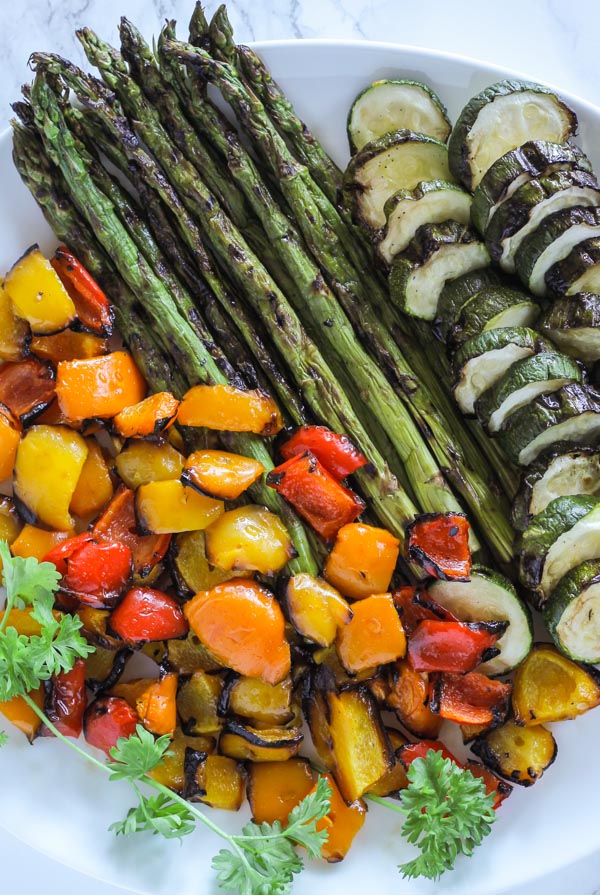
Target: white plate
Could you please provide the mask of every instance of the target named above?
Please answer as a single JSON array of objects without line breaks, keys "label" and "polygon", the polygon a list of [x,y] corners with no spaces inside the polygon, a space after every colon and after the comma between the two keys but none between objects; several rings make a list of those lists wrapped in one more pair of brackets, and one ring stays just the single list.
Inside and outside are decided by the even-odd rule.
[{"label": "white plate", "polygon": [[[460,859],[455,870],[437,883],[400,881],[395,866],[413,855],[400,836],[401,816],[372,804],[367,821],[347,859],[340,865],[313,864],[295,881],[295,895],[328,895],[332,890],[356,893],[390,888],[413,895],[492,895],[535,879],[591,853],[600,847],[597,807],[600,802],[600,766],[595,755],[600,737],[600,710],[555,727],[559,751],[557,762],[531,790],[517,788],[502,808],[491,835],[472,859]],[[127,786],[107,782],[102,773],[69,754],[62,745],[51,740],[39,740],[32,749],[15,733],[0,754],[1,776],[0,825],[36,849],[87,874],[145,895],[197,895],[217,891],[209,861],[222,844],[210,832],[200,829],[181,846],[143,835],[123,841],[106,832],[111,822],[124,816],[132,802]],[[358,91],[376,78],[395,76],[416,78],[431,84],[447,105],[452,119],[471,96],[492,82],[512,74],[472,60],[411,48],[358,42],[292,41],[258,45],[259,50],[298,110],[341,165],[347,160],[345,125],[347,110]],[[48,251],[56,242],[10,162],[10,138],[0,139],[0,270],[5,269],[27,246],[36,241]],[[600,109],[566,95],[580,117],[581,144],[600,171]],[[238,830],[247,815],[222,812],[214,818],[231,832]]]}]

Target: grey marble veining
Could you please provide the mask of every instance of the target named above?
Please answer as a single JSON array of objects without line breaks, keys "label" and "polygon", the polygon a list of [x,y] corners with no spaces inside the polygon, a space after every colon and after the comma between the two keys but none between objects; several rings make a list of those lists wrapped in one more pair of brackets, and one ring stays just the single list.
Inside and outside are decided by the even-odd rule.
[{"label": "grey marble veining", "polygon": [[[555,85],[600,105],[600,53],[597,46],[600,29],[600,0],[503,0],[499,3],[478,0],[298,0],[229,0],[229,10],[238,41],[297,38],[336,38],[380,40],[432,48],[470,56],[510,68]],[[31,78],[26,61],[33,50],[52,50],[85,65],[85,60],[74,35],[75,29],[86,24],[116,43],[118,18],[125,13],[150,38],[166,17],[178,19],[184,35],[193,0],[0,0],[0,130],[7,125],[11,114],[9,103],[19,97],[20,85]],[[0,831],[0,860],[3,882],[9,890],[19,882],[24,893],[43,889],[48,895],[66,895],[83,890],[88,895],[116,895],[117,890],[53,863]],[[600,856],[596,855],[536,884],[515,890],[511,895],[600,895]],[[560,819],[557,819],[557,847],[560,847]],[[206,3],[209,13],[217,6],[216,0]]]}]

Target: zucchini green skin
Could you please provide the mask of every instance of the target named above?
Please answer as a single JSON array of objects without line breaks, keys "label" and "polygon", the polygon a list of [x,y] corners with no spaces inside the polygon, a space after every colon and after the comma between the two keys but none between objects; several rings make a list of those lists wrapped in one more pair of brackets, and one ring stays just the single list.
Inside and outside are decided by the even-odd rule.
[{"label": "zucchini green skin", "polygon": [[[580,290],[576,285],[578,280],[592,268],[600,265],[600,237],[595,237],[584,241],[576,245],[563,260],[557,262],[549,268],[546,274],[546,284],[551,295],[556,296],[563,296],[586,290]],[[600,282],[600,269],[597,276]]]},{"label": "zucchini green skin", "polygon": [[[481,260],[489,257],[483,245],[470,228],[455,221],[446,221],[440,224],[425,224],[420,227],[404,252],[395,256],[391,267],[388,281],[392,300],[400,310],[408,314],[425,319],[433,319],[437,310],[437,298],[430,290],[427,294],[428,303],[434,310],[415,308],[411,302],[409,292],[411,274],[418,268],[425,268],[439,251],[449,246],[471,246],[481,248]],[[439,292],[444,287],[442,283]]]},{"label": "zucchini green skin", "polygon": [[[540,513],[534,517],[519,539],[516,548],[519,559],[519,577],[522,584],[532,591],[537,593],[542,579],[544,564],[549,551],[559,537],[569,531],[582,519],[600,505],[600,499],[587,495],[574,495],[556,498]],[[539,598],[543,600],[544,596],[538,593]]]},{"label": "zucchini green skin", "polygon": [[448,341],[453,351],[466,341],[482,332],[491,321],[500,314],[510,308],[528,301],[527,294],[519,290],[501,286],[491,286],[483,289],[463,304],[448,335]]},{"label": "zucchini green skin", "polygon": [[[540,436],[568,421],[586,415],[586,419],[578,422],[589,423],[593,427],[589,436],[590,440],[595,440],[600,430],[600,396],[587,386],[574,383],[566,386],[553,393],[539,396],[532,402],[516,411],[510,416],[499,433],[499,438],[501,445],[511,460],[518,465],[529,465],[550,443],[539,443],[537,448],[533,443]],[[580,431],[574,431],[572,441],[587,443],[587,436]],[[564,427],[556,430],[556,441],[566,440]]]},{"label": "zucchini green skin", "polygon": [[[341,195],[343,205],[351,214],[354,222],[362,226],[369,232],[376,232],[385,222],[383,207],[388,198],[399,189],[413,189],[420,181],[439,179],[452,180],[447,163],[447,148],[444,143],[424,134],[419,134],[407,129],[399,129],[367,144],[352,158],[344,174]],[[437,148],[439,157],[444,160],[443,170],[435,170],[425,177],[419,176],[413,179],[401,178],[381,203],[381,211],[377,210],[377,221],[367,215],[361,207],[361,197],[373,189],[373,186],[366,182],[365,166],[379,156],[408,143],[417,143]]]},{"label": "zucchini green skin", "polygon": [[[500,97],[517,93],[528,92],[544,94],[554,98],[561,110],[565,120],[564,131],[559,142],[565,142],[577,130],[577,118],[574,112],[558,99],[550,89],[536,83],[510,79],[506,79],[488,87],[471,99],[462,110],[455,124],[448,143],[450,169],[453,175],[467,190],[472,191],[476,185],[471,161],[469,136],[482,109]],[[536,134],[532,134],[530,139],[535,139]]]},{"label": "zucchini green skin", "polygon": [[[571,570],[561,579],[544,606],[543,615],[550,634],[557,648],[571,660],[595,664],[600,662],[600,559],[593,559],[585,561]],[[571,625],[575,628],[574,637],[569,635]]]},{"label": "zucchini green skin", "polygon": [[[399,190],[388,199],[383,207],[387,223],[374,238],[378,255],[386,265],[391,265],[394,256],[407,248],[419,227],[427,223],[440,224],[450,219],[466,226],[470,223],[470,196],[458,185],[448,181],[436,180],[421,182],[412,190]],[[441,198],[439,208],[434,211],[430,200],[432,196]],[[401,221],[397,221],[397,210],[402,207]]]},{"label": "zucchini green skin", "polygon": [[506,272],[514,273],[515,240],[519,242],[528,234],[519,232],[536,225],[532,222],[537,220],[539,224],[544,217],[566,207],[581,206],[592,206],[600,204],[600,187],[593,174],[577,169],[555,171],[550,174],[529,180],[520,187],[497,210],[485,230],[485,241],[491,256]]},{"label": "zucchini green skin", "polygon": [[445,284],[440,294],[436,317],[433,323],[433,330],[436,337],[442,341],[446,341],[460,311],[466,302],[483,289],[501,284],[500,278],[497,272],[490,268],[481,268],[481,269],[465,274]]},{"label": "zucchini green skin", "polygon": [[362,133],[355,120],[356,115],[361,105],[367,99],[377,103],[377,98],[373,95],[382,89],[395,86],[413,88],[422,92],[437,114],[438,134],[428,134],[446,143],[451,131],[451,125],[446,108],[438,96],[427,84],[411,79],[380,79],[372,83],[357,95],[350,108],[347,119],[347,133],[351,155],[355,154],[367,143],[379,138],[389,131],[404,128],[426,133],[418,128],[414,128],[410,109],[406,110],[403,116],[397,111],[393,127],[385,127],[377,133],[373,130],[367,134]]},{"label": "zucchini green skin", "polygon": [[[583,227],[592,230],[600,227],[600,207],[593,208],[576,206],[555,212],[544,219],[534,231],[526,236],[515,254],[515,266],[522,283],[536,294],[542,295],[545,291],[545,276],[543,285],[538,289],[533,280],[536,265],[546,251],[555,241],[572,228],[577,227]],[[554,262],[548,263],[548,270],[557,261],[563,259],[557,258]],[[569,253],[569,249],[564,252],[563,258]],[[585,234],[580,241],[583,242],[586,238]],[[588,237],[594,236],[592,231]]]},{"label": "zucchini green skin", "polygon": [[471,211],[473,224],[480,234],[484,235],[494,209],[505,197],[513,192],[515,188],[528,180],[560,170],[568,170],[574,167],[591,172],[591,164],[585,155],[577,146],[540,140],[532,140],[512,150],[496,160],[483,177],[473,194],[473,202]]},{"label": "zucchini green skin", "polygon": [[529,328],[514,327],[507,327],[498,329],[485,331],[474,337],[460,347],[454,357],[453,366],[455,371],[459,371],[468,361],[484,353],[504,347],[509,344],[515,344],[522,347],[531,348],[532,352],[546,349],[547,345],[537,332]]},{"label": "zucchini green skin", "polygon": [[577,362],[565,355],[554,351],[546,351],[531,356],[518,361],[511,367],[497,384],[482,395],[475,407],[477,415],[484,428],[489,427],[490,419],[514,393],[531,384],[564,380],[581,383],[583,379],[583,370]]},{"label": "zucchini green skin", "polygon": [[[476,564],[471,571],[471,580],[467,582],[437,580],[428,585],[427,589],[431,597],[462,620],[471,621],[482,619],[494,621],[499,620],[508,620],[510,625],[497,644],[500,654],[479,666],[477,671],[492,676],[505,674],[518,665],[530,651],[533,640],[533,623],[530,609],[519,596],[513,584],[504,576],[497,572]],[[493,602],[493,608],[486,604],[485,589],[494,588],[496,598]],[[499,595],[503,596],[502,607],[497,606]],[[472,596],[467,589],[472,584]]]},{"label": "zucchini green skin", "polygon": [[584,292],[557,298],[539,320],[539,328],[566,353],[587,363],[593,363],[600,358],[600,294]]}]

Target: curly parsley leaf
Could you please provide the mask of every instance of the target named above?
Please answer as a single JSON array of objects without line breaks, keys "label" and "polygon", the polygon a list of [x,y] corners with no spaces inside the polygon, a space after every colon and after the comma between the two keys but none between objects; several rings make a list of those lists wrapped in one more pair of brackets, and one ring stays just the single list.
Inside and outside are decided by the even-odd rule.
[{"label": "curly parsley leaf", "polygon": [[139,805],[130,809],[124,821],[114,823],[108,828],[117,835],[128,836],[138,832],[151,832],[155,835],[160,835],[167,839],[180,839],[184,836],[190,834],[195,829],[194,814],[187,808],[163,793],[147,797],[134,787],[138,793]]},{"label": "curly parsley leaf", "polygon": [[0,748],[6,744],[8,742],[9,738],[5,731],[0,731]]},{"label": "curly parsley leaf", "polygon": [[14,604],[17,608],[24,608],[35,603],[45,596],[54,594],[58,588],[58,583],[61,577],[53,563],[45,562],[41,563],[33,557],[12,557],[7,541],[0,541],[0,558],[2,562],[2,571],[3,583],[7,593],[7,608],[11,608]]},{"label": "curly parsley leaf", "polygon": [[107,763],[112,772],[110,779],[114,780],[123,779],[134,781],[138,780],[161,763],[170,746],[171,741],[168,735],[162,736],[155,740],[154,736],[139,723],[136,728],[136,733],[128,738],[119,738],[115,747],[110,750],[110,754],[113,760]]}]

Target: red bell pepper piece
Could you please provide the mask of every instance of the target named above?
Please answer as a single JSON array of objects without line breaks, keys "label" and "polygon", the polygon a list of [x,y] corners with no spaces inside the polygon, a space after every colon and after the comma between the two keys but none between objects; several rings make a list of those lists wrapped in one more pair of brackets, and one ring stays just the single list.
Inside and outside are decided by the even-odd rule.
[{"label": "red bell pepper piece", "polygon": [[283,460],[288,460],[294,456],[301,455],[308,451],[316,457],[322,465],[333,477],[339,481],[367,464],[368,460],[352,443],[347,436],[336,433],[324,426],[311,425],[299,427],[289,439],[282,446],[280,450]]},{"label": "red bell pepper piece", "polygon": [[163,559],[168,549],[171,538],[170,534],[156,535],[158,534],[138,535],[135,513],[134,492],[123,485],[117,489],[112,499],[94,525],[92,533],[95,541],[121,542],[128,546],[132,555],[134,573],[141,578],[147,577],[155,566]]},{"label": "red bell pepper piece", "polygon": [[47,408],[55,400],[56,394],[55,372],[52,364],[34,357],[28,357],[21,361],[3,363],[0,367],[0,403],[9,409],[12,415],[24,425],[28,425]]},{"label": "red bell pepper piece", "polygon": [[508,712],[510,696],[512,691],[512,684],[493,680],[482,674],[473,672],[465,674],[442,674],[431,680],[429,705],[432,711],[447,719],[463,724],[471,724],[497,726],[505,721]]},{"label": "red bell pepper piece", "polygon": [[[86,666],[84,659],[78,658],[70,671],[61,673],[53,676],[46,686],[45,702],[44,707],[48,718],[64,736],[78,738],[82,732],[84,713],[86,709],[87,701],[85,679]],[[53,732],[43,725],[41,732],[43,736],[53,736]]]},{"label": "red bell pepper piece", "polygon": [[359,496],[338,482],[309,451],[287,461],[269,472],[266,479],[267,485],[278,491],[315,530],[325,541],[332,541],[343,526],[354,521],[365,510],[365,504]]},{"label": "red bell pepper piece", "polygon": [[424,514],[417,517],[406,529],[406,538],[408,557],[421,565],[428,574],[440,579],[469,580],[472,563],[472,559],[469,544],[469,524],[463,513],[446,513],[444,514]]},{"label": "red bell pepper piece", "polygon": [[488,795],[494,794],[494,802],[493,807],[497,810],[501,803],[511,794],[513,787],[507,782],[501,779],[489,769],[479,762],[469,759],[466,763],[465,767],[476,777],[483,780]]},{"label": "red bell pepper piece", "polygon": [[112,613],[109,622],[110,628],[126,643],[134,647],[141,646],[146,642],[181,638],[187,634],[189,627],[181,607],[176,600],[161,591],[143,587],[137,587],[130,590]]},{"label": "red bell pepper piece", "polygon": [[130,548],[125,543],[88,541],[77,549],[66,561],[67,570],[61,582],[61,590],[74,597],[80,602],[95,608],[110,608],[116,604],[130,583],[132,572],[132,556]]},{"label": "red bell pepper piece", "polygon": [[134,709],[128,704],[124,698],[112,696],[103,696],[94,701],[88,708],[84,717],[84,735],[88,744],[102,750],[108,755],[120,737],[129,737],[135,733],[139,719]]},{"label": "red bell pepper piece", "polygon": [[77,319],[71,328],[105,337],[112,335],[114,323],[114,313],[112,305],[103,291],[81,263],[65,246],[60,246],[51,260],[51,264],[74,302],[77,315]]},{"label": "red bell pepper piece", "polygon": [[459,621],[454,615],[435,601],[422,586],[405,585],[392,592],[392,598],[400,616],[406,633],[410,636],[421,620],[432,620]]},{"label": "red bell pepper piece", "polygon": [[415,670],[432,672],[436,671],[463,674],[472,670],[484,661],[498,655],[499,651],[494,645],[507,628],[507,622],[477,622],[469,623],[456,621],[422,620],[417,626],[408,642],[408,656],[410,663]]},{"label": "red bell pepper piece", "polygon": [[444,745],[440,740],[422,740],[414,744],[407,744],[399,748],[396,753],[397,757],[407,770],[415,759],[420,758],[424,759],[429,751],[433,750],[441,753],[443,758],[450,759],[461,768],[461,763]]},{"label": "red bell pepper piece", "polygon": [[93,533],[88,531],[80,534],[61,542],[51,549],[42,561],[46,562],[50,562],[54,564],[59,574],[63,577],[67,572],[67,562],[71,556],[79,550],[83,546],[93,540]]}]

